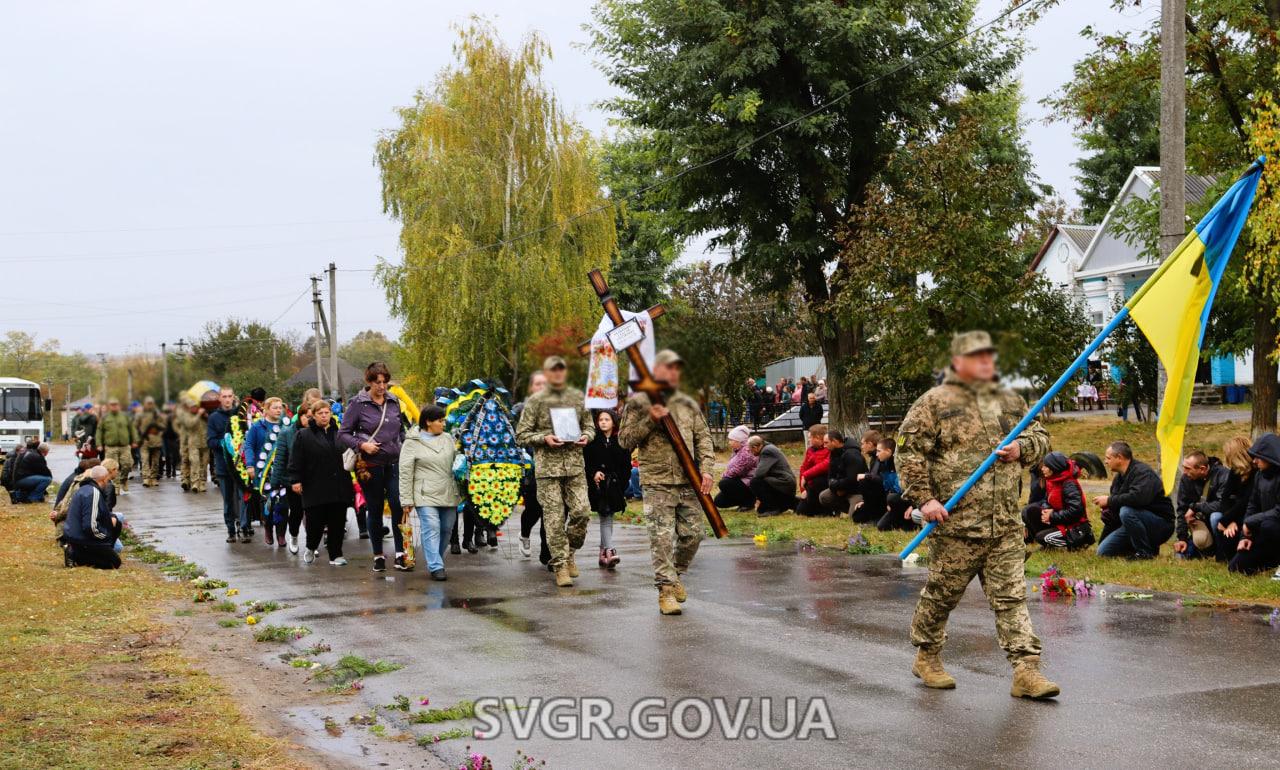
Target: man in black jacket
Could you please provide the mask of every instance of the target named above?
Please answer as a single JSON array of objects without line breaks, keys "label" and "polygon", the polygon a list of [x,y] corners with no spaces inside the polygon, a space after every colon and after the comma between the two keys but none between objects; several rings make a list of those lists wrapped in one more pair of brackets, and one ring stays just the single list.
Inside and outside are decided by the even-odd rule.
[{"label": "man in black jacket", "polygon": [[[1185,454],[1182,463],[1182,474],[1178,487],[1176,502],[1175,534],[1177,541],[1174,546],[1175,552],[1186,558],[1212,557],[1214,553],[1212,532],[1208,524],[1209,512],[1218,508],[1230,476],[1230,470],[1215,458],[1208,457],[1202,452],[1197,450]],[[1200,547],[1195,543],[1197,538],[1200,542]]]},{"label": "man in black jacket", "polygon": [[1159,546],[1174,534],[1174,508],[1164,489],[1160,476],[1147,464],[1134,459],[1130,445],[1122,441],[1115,441],[1105,450],[1104,463],[1114,475],[1109,494],[1095,498],[1095,503],[1118,518],[1119,525],[1105,535],[1097,550],[1099,556],[1129,556],[1135,559],[1152,559],[1158,554]]},{"label": "man in black jacket", "polygon": [[[223,439],[231,430],[231,418],[235,416],[236,398],[234,389],[224,386],[219,392],[220,408],[209,415],[206,428],[207,445],[213,462],[215,479],[221,492],[223,505],[224,523],[228,532],[226,543],[236,542],[238,523],[241,543],[253,542],[253,534],[249,511],[242,499],[243,486],[234,461],[225,450]],[[246,430],[247,426],[241,424],[241,430]]]},{"label": "man in black jacket", "polygon": [[813,426],[821,423],[824,416],[824,406],[817,402],[816,396],[812,392],[806,393],[806,399],[799,408],[799,417],[803,428],[806,432]]},{"label": "man in black jacket", "polygon": [[852,438],[846,439],[840,431],[828,431],[828,445],[830,452],[830,463],[828,477],[828,489],[820,494],[819,501],[823,507],[838,515],[850,514],[853,506],[861,500],[859,476],[868,473],[866,462],[860,450],[860,444]]},{"label": "man in black jacket", "polygon": [[37,503],[44,502],[48,488],[54,480],[46,459],[50,449],[48,444],[42,443],[34,448],[29,448],[13,461],[17,463],[15,470],[15,481],[11,496],[14,503]]},{"label": "man in black jacket", "polygon": [[1252,494],[1246,509],[1237,552],[1229,564],[1229,571],[1252,575],[1280,567],[1280,437],[1268,432],[1259,437],[1249,451],[1257,472]]}]

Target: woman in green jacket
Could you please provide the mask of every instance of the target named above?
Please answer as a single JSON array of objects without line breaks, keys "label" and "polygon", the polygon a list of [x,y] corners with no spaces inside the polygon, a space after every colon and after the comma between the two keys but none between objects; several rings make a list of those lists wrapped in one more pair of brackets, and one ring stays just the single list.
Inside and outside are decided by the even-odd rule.
[{"label": "woman in green jacket", "polygon": [[399,490],[404,512],[407,516],[416,509],[420,523],[423,557],[433,580],[442,581],[447,579],[444,567],[444,553],[449,546],[448,539],[457,517],[457,506],[463,501],[453,471],[457,450],[454,437],[445,432],[445,410],[432,404],[421,412],[418,426],[411,428],[402,445],[399,461]]}]

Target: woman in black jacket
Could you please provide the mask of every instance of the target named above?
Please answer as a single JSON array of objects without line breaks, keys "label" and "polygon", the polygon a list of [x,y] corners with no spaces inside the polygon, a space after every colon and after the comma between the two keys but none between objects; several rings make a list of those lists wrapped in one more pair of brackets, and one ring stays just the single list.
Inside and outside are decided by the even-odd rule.
[{"label": "woman in black jacket", "polygon": [[1223,448],[1223,464],[1229,471],[1218,498],[1201,503],[1192,503],[1191,510],[1207,516],[1210,530],[1213,536],[1216,561],[1227,563],[1236,553],[1245,511],[1252,495],[1255,472],[1249,452],[1249,440],[1247,436],[1235,436],[1225,442]]},{"label": "woman in black jacket", "polygon": [[1249,575],[1274,569],[1280,565],[1280,437],[1268,432],[1259,437],[1249,451],[1256,469],[1252,492],[1244,513],[1236,552],[1229,564],[1229,571]]},{"label": "woman in black jacket", "polygon": [[615,513],[625,510],[625,491],[629,482],[631,469],[630,452],[620,446],[617,437],[617,417],[611,410],[597,412],[595,419],[596,433],[592,441],[583,448],[590,508],[599,515],[601,538],[600,542],[599,567],[613,569],[620,561],[612,542],[613,519]]},{"label": "woman in black jacket", "polygon": [[327,401],[321,400],[313,403],[311,426],[299,430],[292,446],[289,459],[289,478],[293,492],[301,495],[306,525],[306,546],[302,557],[307,564],[314,561],[323,531],[328,531],[326,545],[331,566],[345,566],[348,562],[343,556],[343,540],[347,508],[353,504],[354,494],[350,473],[342,467],[343,446],[336,441],[337,427],[333,421],[331,407]]}]

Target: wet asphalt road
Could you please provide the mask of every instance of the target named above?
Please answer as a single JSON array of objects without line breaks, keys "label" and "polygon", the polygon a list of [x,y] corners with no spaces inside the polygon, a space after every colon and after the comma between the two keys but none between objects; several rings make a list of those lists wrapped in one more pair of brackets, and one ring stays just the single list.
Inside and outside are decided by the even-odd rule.
[{"label": "wet asphalt road", "polygon": [[[621,564],[616,574],[598,570],[593,559],[581,558],[582,576],[573,589],[557,589],[544,569],[516,552],[517,522],[508,522],[499,549],[447,557],[449,582],[433,584],[425,572],[374,574],[367,542],[356,540],[353,522],[346,548],[351,566],[332,569],[323,558],[312,565],[262,543],[227,545],[217,495],[185,496],[174,481],[154,490],[135,489],[120,505],[137,531],[240,588],[244,599],[274,600],[288,605],[267,622],[305,624],[337,653],[351,652],[404,664],[404,670],[367,679],[361,696],[369,706],[390,703],[396,694],[430,697],[433,708],[480,697],[610,696],[616,705],[612,724],[623,725],[628,706],[653,695],[672,703],[685,696],[825,698],[838,739],[725,741],[716,730],[702,740],[557,741],[535,735],[531,740],[449,741],[433,751],[456,767],[469,741],[506,768],[518,747],[557,768],[624,767],[1000,767],[1037,766],[1106,767],[1280,767],[1280,629],[1268,623],[1258,607],[1230,611],[1180,607],[1169,597],[1135,603],[1097,597],[1066,603],[1032,597],[1031,614],[1045,645],[1046,671],[1065,691],[1056,704],[1021,701],[1009,697],[1010,670],[995,641],[992,617],[976,581],[952,618],[945,659],[960,688],[949,693],[926,690],[908,673],[913,655],[906,632],[924,571],[900,568],[894,559],[802,551],[791,544],[761,548],[749,541],[705,542],[687,579],[690,597],[683,617],[658,615],[643,529],[617,528]],[[417,735],[455,725],[414,726]],[[58,453],[54,468],[69,468],[70,459]],[[585,554],[598,536],[593,520]],[[746,724],[760,724],[758,706]]]}]

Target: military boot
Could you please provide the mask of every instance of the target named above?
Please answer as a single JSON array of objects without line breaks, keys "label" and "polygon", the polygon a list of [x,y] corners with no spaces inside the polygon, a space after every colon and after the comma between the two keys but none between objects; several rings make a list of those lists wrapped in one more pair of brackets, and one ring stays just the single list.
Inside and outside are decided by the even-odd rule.
[{"label": "military boot", "polygon": [[664,615],[677,615],[682,614],[682,610],[676,596],[675,587],[671,585],[664,585],[659,588],[659,599],[658,601],[660,613]]},{"label": "military boot", "polygon": [[678,603],[685,603],[687,599],[687,592],[683,584],[682,577],[673,585],[674,593],[674,597]]},{"label": "military boot", "polygon": [[567,562],[561,564],[555,571],[555,582],[558,587],[569,587],[573,585],[573,578]]},{"label": "military boot", "polygon": [[937,689],[954,689],[956,685],[956,680],[946,672],[942,665],[940,654],[936,652],[928,652],[921,648],[919,648],[912,670],[913,675],[922,680],[926,687]]},{"label": "military boot", "polygon": [[1060,694],[1060,686],[1044,677],[1039,668],[1039,656],[1030,656],[1020,659],[1014,666],[1014,673],[1011,691],[1011,696],[1038,699],[1053,698]]},{"label": "military boot", "polygon": [[570,550],[566,563],[569,575],[573,578],[577,578],[581,575],[574,559],[574,552]]}]

